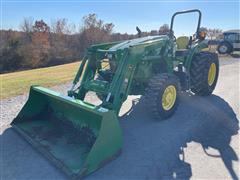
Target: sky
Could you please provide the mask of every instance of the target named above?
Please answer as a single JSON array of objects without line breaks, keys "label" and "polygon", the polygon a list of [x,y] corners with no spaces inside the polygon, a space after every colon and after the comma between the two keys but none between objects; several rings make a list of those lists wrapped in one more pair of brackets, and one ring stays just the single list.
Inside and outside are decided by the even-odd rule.
[{"label": "sky", "polygon": [[[143,31],[158,30],[161,25],[166,23],[170,24],[171,17],[174,12],[189,9],[200,9],[202,12],[202,19],[201,26],[211,28],[219,28],[224,30],[235,29],[240,29],[239,25],[240,19],[239,15],[240,1],[230,1],[213,0],[209,1],[203,0],[187,0],[181,1],[173,0],[169,1],[149,0],[115,0],[115,2],[106,0],[67,0],[1,0],[1,29],[12,29],[19,30],[20,24],[24,18],[32,17],[34,20],[38,20],[42,19],[49,24],[53,21],[59,18],[67,18],[69,23],[73,23],[79,26],[82,22],[82,17],[91,13],[96,13],[100,19],[107,23],[111,22],[115,25],[114,32],[136,34],[136,25]],[[174,30],[176,36],[183,35],[191,35],[196,31],[197,18],[197,14],[190,14],[186,15],[181,15],[175,19]]]}]

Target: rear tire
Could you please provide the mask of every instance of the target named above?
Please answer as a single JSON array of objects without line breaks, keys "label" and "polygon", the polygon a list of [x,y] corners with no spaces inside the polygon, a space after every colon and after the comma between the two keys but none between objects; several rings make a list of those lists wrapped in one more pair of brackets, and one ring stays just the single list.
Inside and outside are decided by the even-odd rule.
[{"label": "rear tire", "polygon": [[219,62],[217,54],[208,52],[200,52],[194,56],[192,61],[190,71],[191,87],[191,91],[197,95],[204,96],[210,95],[213,91],[215,88],[218,79],[219,69]]},{"label": "rear tire", "polygon": [[[161,74],[156,75],[150,80],[149,85],[146,91],[146,96],[145,96],[148,109],[155,119],[160,119],[162,120],[167,118],[171,116],[176,110],[178,105],[179,99],[180,84],[178,78],[174,75],[173,75],[165,73]],[[170,102],[168,102],[169,100],[170,98]]]}]

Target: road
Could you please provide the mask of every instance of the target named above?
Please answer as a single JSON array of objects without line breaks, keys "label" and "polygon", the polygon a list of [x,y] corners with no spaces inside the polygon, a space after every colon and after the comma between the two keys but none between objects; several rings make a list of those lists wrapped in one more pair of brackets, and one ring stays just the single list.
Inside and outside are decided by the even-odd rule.
[{"label": "road", "polygon": [[[239,104],[240,100],[239,93],[239,74],[240,58],[221,57],[220,65],[220,74],[218,83],[213,95],[206,97],[200,97],[191,95],[186,93],[182,93],[180,99],[181,102],[177,111],[170,119],[163,121],[159,121],[149,118],[148,114],[145,110],[143,101],[137,96],[130,96],[121,109],[120,123],[123,130],[124,139],[124,143],[121,155],[116,159],[94,173],[85,178],[90,180],[99,179],[170,179],[174,178],[183,179],[238,179],[240,174],[239,163]],[[5,114],[2,118],[0,140],[1,149],[0,168],[1,180],[16,179],[65,179],[69,178],[61,172],[13,131],[9,124],[12,118],[11,107],[15,107],[17,102],[21,106],[27,98],[20,97],[12,100],[8,100],[8,104],[4,107],[2,102],[2,110]],[[14,111],[19,110],[18,106]]]}]

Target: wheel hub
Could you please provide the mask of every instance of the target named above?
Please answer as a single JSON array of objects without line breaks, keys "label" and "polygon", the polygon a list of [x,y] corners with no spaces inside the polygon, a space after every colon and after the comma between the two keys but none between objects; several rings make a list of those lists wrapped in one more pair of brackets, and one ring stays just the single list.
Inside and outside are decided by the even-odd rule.
[{"label": "wheel hub", "polygon": [[221,45],[223,46],[220,46],[219,50],[224,53],[227,52],[227,47],[225,45]]},{"label": "wheel hub", "polygon": [[216,74],[216,64],[214,63],[213,62],[210,66],[208,74],[208,85],[211,86],[214,82]]},{"label": "wheel hub", "polygon": [[176,96],[177,94],[176,89],[173,85],[169,85],[169,87],[168,85],[164,91],[162,98],[162,106],[164,110],[170,110],[174,105],[176,100]]}]

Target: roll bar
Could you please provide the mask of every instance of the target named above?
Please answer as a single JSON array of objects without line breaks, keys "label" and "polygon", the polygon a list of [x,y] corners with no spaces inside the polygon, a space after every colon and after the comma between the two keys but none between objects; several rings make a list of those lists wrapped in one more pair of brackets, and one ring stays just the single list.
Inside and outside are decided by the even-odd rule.
[{"label": "roll bar", "polygon": [[199,14],[198,23],[196,31],[197,37],[198,35],[198,34],[200,27],[201,21],[201,17],[202,15],[200,10],[198,9],[192,9],[190,10],[180,11],[173,14],[172,18],[171,19],[170,34],[173,35],[173,25],[175,16],[180,14],[191,13],[195,13],[195,12]]}]

